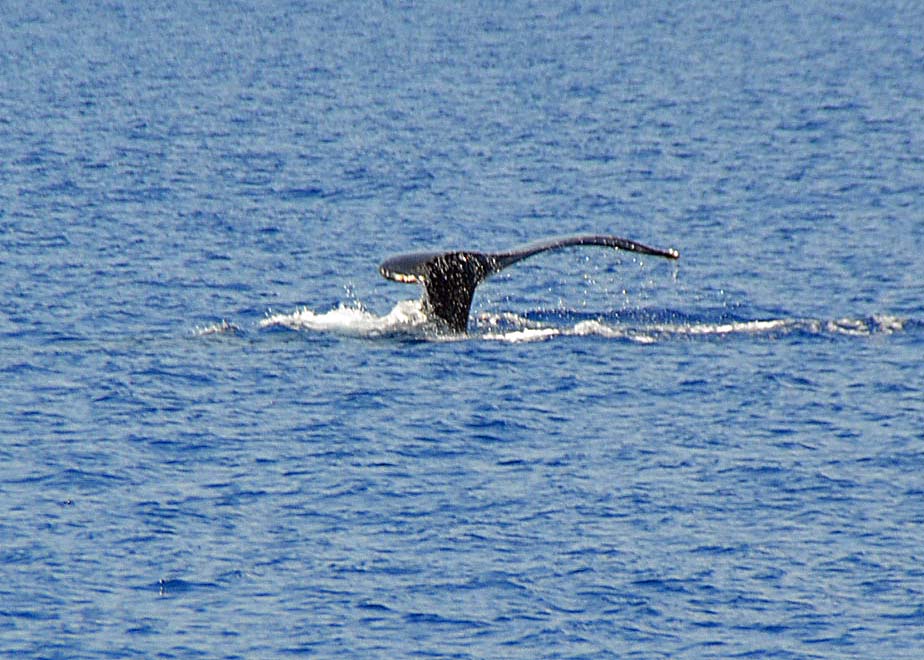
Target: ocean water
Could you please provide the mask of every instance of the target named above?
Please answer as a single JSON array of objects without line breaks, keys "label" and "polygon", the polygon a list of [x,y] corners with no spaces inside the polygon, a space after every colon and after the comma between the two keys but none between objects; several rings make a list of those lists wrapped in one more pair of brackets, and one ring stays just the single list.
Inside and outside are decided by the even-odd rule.
[{"label": "ocean water", "polygon": [[[628,3],[177,3],[12,2],[0,17],[0,656],[34,658],[454,657],[459,658],[917,658],[924,643],[924,155],[924,12],[906,2]],[[420,288],[381,279],[376,266],[391,254],[437,248],[500,250],[539,238],[583,232],[616,234],[681,252],[678,263],[594,247],[539,255],[479,286],[466,336],[437,333],[419,304]]]}]

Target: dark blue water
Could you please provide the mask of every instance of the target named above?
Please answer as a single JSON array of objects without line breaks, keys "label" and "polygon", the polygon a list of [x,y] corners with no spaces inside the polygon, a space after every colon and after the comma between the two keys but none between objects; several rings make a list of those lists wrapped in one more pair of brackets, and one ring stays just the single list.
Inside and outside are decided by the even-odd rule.
[{"label": "dark blue water", "polygon": [[[912,3],[553,3],[262,3],[259,9],[231,3],[13,3],[0,13],[0,655],[4,657],[359,657],[914,658],[924,645],[924,159],[924,13]],[[390,254],[442,247],[500,250],[534,239],[577,232],[613,233],[682,252],[678,263],[594,248],[542,255],[511,268],[478,288],[467,338],[435,334],[418,304],[419,290],[379,278],[375,267]]]}]

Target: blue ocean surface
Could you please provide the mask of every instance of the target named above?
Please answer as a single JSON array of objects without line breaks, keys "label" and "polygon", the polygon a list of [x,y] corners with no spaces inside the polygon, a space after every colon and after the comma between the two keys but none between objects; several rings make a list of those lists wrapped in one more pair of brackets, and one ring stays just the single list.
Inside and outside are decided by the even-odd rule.
[{"label": "blue ocean surface", "polygon": [[[0,12],[0,652],[3,658],[397,658],[918,658],[924,645],[924,41],[924,11],[907,2],[273,2],[10,2]],[[603,248],[578,248],[535,256],[487,280],[476,292],[467,334],[446,334],[431,323],[418,286],[380,278],[376,266],[392,254],[454,247],[494,252],[548,236],[609,233],[681,252],[678,262]]]}]

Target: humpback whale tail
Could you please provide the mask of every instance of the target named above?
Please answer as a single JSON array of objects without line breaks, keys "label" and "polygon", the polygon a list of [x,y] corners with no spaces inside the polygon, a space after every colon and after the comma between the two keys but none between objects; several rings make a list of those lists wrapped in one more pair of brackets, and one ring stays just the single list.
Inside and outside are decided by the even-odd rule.
[{"label": "humpback whale tail", "polygon": [[522,260],[542,252],[583,245],[597,245],[673,259],[679,258],[680,254],[674,249],[663,250],[615,236],[583,235],[551,239],[492,254],[460,250],[449,252],[417,252],[399,255],[383,261],[378,268],[383,277],[398,282],[417,282],[424,285],[424,308],[430,316],[440,319],[451,331],[464,334],[476,287],[490,276]]},{"label": "humpback whale tail", "polygon": [[385,278],[401,282],[418,282],[425,286],[424,307],[428,314],[439,319],[452,331],[462,333],[466,330],[470,308],[476,287],[489,276],[524,259],[543,252],[575,246],[602,246],[673,259],[680,258],[677,250],[653,248],[621,237],[602,235],[580,235],[547,240],[530,244],[504,252],[491,254],[471,251],[429,252],[405,254],[389,258],[380,265],[379,271]]}]

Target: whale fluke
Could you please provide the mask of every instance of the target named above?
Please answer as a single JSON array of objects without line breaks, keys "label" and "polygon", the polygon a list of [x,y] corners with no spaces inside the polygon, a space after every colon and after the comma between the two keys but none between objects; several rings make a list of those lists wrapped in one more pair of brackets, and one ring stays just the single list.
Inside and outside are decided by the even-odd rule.
[{"label": "whale fluke", "polygon": [[545,240],[498,253],[484,253],[472,251],[423,252],[395,256],[383,261],[378,270],[385,278],[396,281],[422,283],[425,289],[424,307],[429,316],[438,318],[453,332],[464,333],[467,327],[469,312],[476,287],[488,277],[519,261],[540,253],[575,246],[602,246],[678,260],[679,254],[676,250],[654,248],[620,237],[605,235],[580,235]]}]

